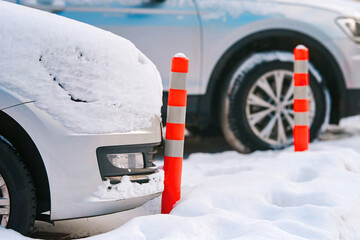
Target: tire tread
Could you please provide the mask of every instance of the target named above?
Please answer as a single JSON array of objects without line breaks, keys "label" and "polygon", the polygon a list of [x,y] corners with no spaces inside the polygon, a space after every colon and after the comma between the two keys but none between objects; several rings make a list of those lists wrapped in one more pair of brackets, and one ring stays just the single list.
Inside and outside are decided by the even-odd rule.
[{"label": "tire tread", "polygon": [[[1,145],[5,145],[10,154],[14,157],[15,164],[16,164],[21,175],[24,179],[24,181],[26,184],[27,189],[28,193],[31,197],[30,205],[31,205],[31,212],[30,216],[27,217],[26,222],[26,226],[22,226],[20,233],[26,236],[30,236],[32,234],[36,217],[36,199],[35,188],[33,182],[32,177],[25,164],[21,159],[21,157],[14,147],[4,140],[0,138],[0,143]],[[16,228],[13,230],[15,230],[19,231],[16,227],[18,226],[8,226],[11,228]],[[9,222],[10,224],[10,219]]]}]

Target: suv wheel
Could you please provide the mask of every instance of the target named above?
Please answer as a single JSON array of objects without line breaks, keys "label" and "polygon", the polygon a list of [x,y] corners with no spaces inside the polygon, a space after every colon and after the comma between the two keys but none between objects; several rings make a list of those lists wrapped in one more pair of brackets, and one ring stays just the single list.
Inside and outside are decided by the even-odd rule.
[{"label": "suv wheel", "polygon": [[[290,145],[293,141],[292,129],[294,125],[293,100],[293,55],[288,52],[268,52],[256,54],[251,57],[234,69],[228,78],[225,88],[223,89],[220,113],[220,120],[223,133],[229,144],[239,152],[250,152],[255,150],[280,149]],[[323,83],[320,75],[316,69],[309,63],[310,87],[309,95],[310,103],[310,138],[313,139],[317,137],[328,121],[330,101],[329,94]]]},{"label": "suv wheel", "polygon": [[33,229],[36,213],[36,205],[34,188],[30,174],[23,163],[21,162],[19,154],[8,144],[0,139],[0,216],[1,226],[12,229],[24,235],[30,235]]}]

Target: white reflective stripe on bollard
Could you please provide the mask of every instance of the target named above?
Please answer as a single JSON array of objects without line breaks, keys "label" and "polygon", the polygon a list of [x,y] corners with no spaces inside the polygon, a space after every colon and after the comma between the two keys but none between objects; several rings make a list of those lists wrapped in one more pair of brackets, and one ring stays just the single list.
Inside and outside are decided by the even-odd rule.
[{"label": "white reflective stripe on bollard", "polygon": [[306,99],[308,98],[309,86],[295,86],[294,89],[294,99]]},{"label": "white reflective stripe on bollard", "polygon": [[167,122],[172,123],[176,123],[180,124],[185,123],[186,115],[186,107],[180,107],[172,106],[168,106],[167,113]]},{"label": "white reflective stripe on bollard", "polygon": [[307,112],[295,112],[294,115],[294,121],[296,124],[297,125],[309,125],[309,113]]},{"label": "white reflective stripe on bollard", "polygon": [[187,73],[170,72],[170,87],[171,89],[186,90],[187,86]]},{"label": "white reflective stripe on bollard", "polygon": [[294,63],[294,72],[297,73],[308,73],[308,61],[306,60],[296,60]]},{"label": "white reflective stripe on bollard", "polygon": [[183,157],[184,141],[185,140],[167,140],[166,138],[165,142],[166,146],[165,151],[165,155],[169,157]]}]

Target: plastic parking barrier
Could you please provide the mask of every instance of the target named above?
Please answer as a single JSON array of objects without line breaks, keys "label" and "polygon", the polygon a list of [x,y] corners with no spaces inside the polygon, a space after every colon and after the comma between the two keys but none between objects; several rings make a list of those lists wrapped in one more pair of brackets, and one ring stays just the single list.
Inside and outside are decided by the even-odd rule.
[{"label": "plastic parking barrier", "polygon": [[170,87],[168,96],[167,119],[166,126],[165,143],[164,166],[163,168],[165,173],[164,186],[164,190],[162,196],[162,200],[161,213],[166,214],[170,213],[177,201],[180,200],[181,194],[181,180],[185,130],[186,105],[187,101],[187,92],[186,88],[187,82],[187,77],[189,61],[187,57],[183,54],[176,54],[172,60],[170,80]]},{"label": "plastic parking barrier", "polygon": [[308,68],[309,52],[307,48],[302,45],[298,45],[294,50],[294,102],[293,106],[294,114],[294,128],[293,132],[294,142],[294,147],[295,151],[304,151],[308,150],[309,141],[310,139],[309,116],[309,99],[308,95],[309,87],[309,79]]}]

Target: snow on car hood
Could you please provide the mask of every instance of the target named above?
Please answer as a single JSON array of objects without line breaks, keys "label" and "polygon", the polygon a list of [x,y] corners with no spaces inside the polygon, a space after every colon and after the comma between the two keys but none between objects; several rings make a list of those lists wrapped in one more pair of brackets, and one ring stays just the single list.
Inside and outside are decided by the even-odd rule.
[{"label": "snow on car hood", "polygon": [[112,33],[72,20],[48,13],[5,2],[0,1],[0,86],[5,88],[25,98],[35,101],[35,105],[48,113],[72,131],[79,133],[95,133],[126,132],[151,126],[151,118],[160,116],[160,110],[162,103],[162,85],[160,75],[154,64],[129,41]]}]

